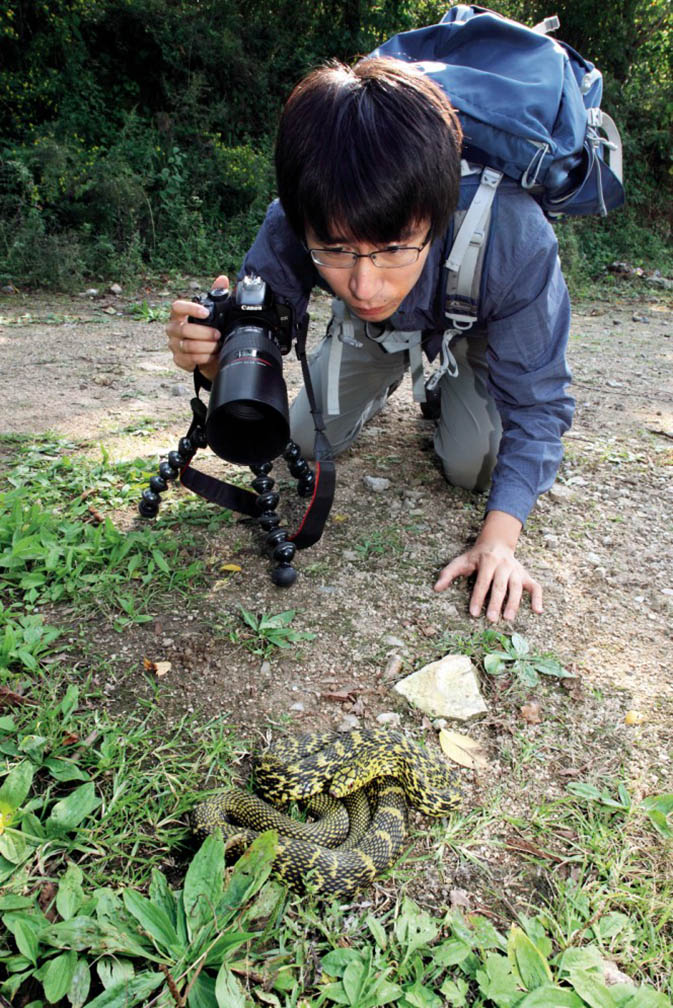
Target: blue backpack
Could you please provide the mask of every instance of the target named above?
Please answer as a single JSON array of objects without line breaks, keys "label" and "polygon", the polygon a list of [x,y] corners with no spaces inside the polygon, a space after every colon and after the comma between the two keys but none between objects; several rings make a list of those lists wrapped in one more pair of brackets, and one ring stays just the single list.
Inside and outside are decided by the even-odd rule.
[{"label": "blue backpack", "polygon": [[532,29],[480,7],[460,4],[449,9],[439,24],[395,35],[370,55],[392,57],[414,64],[441,86],[458,112],[464,132],[463,158],[503,173],[531,192],[548,215],[605,213],[625,202],[621,176],[621,141],[614,121],[601,110],[602,74],[567,45],[545,34],[559,27],[558,19],[551,18]]},{"label": "blue backpack", "polygon": [[531,193],[547,216],[601,214],[624,204],[621,136],[611,118],[600,109],[602,74],[569,46],[546,35],[560,26],[557,17],[549,18],[532,29],[478,6],[459,4],[450,8],[437,25],[397,34],[371,53],[370,57],[393,57],[417,66],[443,89],[459,114],[463,131],[462,175],[480,174],[479,185],[467,210],[453,214],[453,243],[445,264],[445,315],[448,325],[442,340],[439,367],[423,386],[420,358],[416,360],[415,399],[425,402],[425,390],[434,390],[443,374],[457,375],[457,366],[450,347],[452,338],[466,334],[478,320],[484,259],[491,223],[491,211],[497,187],[505,174]]}]

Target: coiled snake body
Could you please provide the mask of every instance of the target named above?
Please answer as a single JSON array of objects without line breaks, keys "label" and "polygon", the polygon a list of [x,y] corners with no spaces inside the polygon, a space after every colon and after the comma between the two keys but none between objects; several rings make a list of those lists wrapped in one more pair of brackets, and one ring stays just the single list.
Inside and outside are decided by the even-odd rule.
[{"label": "coiled snake body", "polygon": [[[399,732],[381,728],[347,733],[311,733],[279,741],[262,756],[254,772],[259,797],[233,787],[194,808],[191,827],[198,836],[220,829],[234,851],[244,851],[259,832],[268,829],[277,829],[279,840],[273,871],[281,880],[299,891],[309,887],[325,896],[349,897],[390,866],[401,850],[406,834],[409,803],[427,815],[436,817],[448,814],[461,800],[457,773]],[[302,823],[277,810],[294,801],[303,802],[317,821]]]}]

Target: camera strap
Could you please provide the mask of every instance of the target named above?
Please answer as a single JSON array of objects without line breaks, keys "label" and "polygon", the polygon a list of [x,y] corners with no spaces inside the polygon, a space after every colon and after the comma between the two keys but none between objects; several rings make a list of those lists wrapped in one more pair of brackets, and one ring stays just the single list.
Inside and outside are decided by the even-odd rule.
[{"label": "camera strap", "polygon": [[336,480],[336,471],[332,448],[326,434],[323,415],[317,404],[310,373],[306,352],[306,338],[308,326],[307,314],[298,327],[295,346],[297,357],[300,363],[310,411],[313,418],[315,433],[313,457],[315,461],[315,482],[313,496],[301,522],[296,532],[289,537],[299,549],[312,545],[320,539],[333,502]]},{"label": "camera strap", "polygon": [[[332,505],[335,490],[336,474],[332,449],[326,434],[323,416],[317,405],[306,354],[306,338],[309,316],[305,316],[296,328],[296,353],[299,360],[315,429],[315,436],[313,457],[315,461],[314,486],[310,501],[296,531],[288,537],[298,549],[304,549],[314,544],[320,539]],[[258,494],[216,478],[193,468],[190,458],[182,469],[179,477],[182,484],[205,499],[222,507],[250,517],[259,517]],[[195,396],[191,399],[192,421],[186,437],[196,441],[197,431],[205,432],[207,408],[199,396],[201,389],[210,391],[211,384],[197,368],[194,372]]]}]

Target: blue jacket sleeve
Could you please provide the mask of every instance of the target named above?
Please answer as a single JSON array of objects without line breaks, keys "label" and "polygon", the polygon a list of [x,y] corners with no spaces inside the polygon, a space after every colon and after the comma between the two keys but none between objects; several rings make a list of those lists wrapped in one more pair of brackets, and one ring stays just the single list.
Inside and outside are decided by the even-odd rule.
[{"label": "blue jacket sleeve", "polygon": [[277,297],[292,305],[299,319],[306,311],[312,288],[316,282],[316,273],[307,251],[291,229],[279,202],[275,200],[269,207],[265,218],[253,244],[246,255],[239,275],[253,272],[262,277]]},{"label": "blue jacket sleeve", "polygon": [[486,510],[501,510],[525,522],[538,496],[553,484],[563,453],[561,437],[571,424],[575,400],[565,391],[571,377],[566,358],[570,319],[569,297],[558,259],[556,239],[552,229],[530,197],[523,193],[510,204],[512,213],[508,221],[501,221],[488,268],[488,343],[489,389],[494,398],[502,420],[503,432]]}]

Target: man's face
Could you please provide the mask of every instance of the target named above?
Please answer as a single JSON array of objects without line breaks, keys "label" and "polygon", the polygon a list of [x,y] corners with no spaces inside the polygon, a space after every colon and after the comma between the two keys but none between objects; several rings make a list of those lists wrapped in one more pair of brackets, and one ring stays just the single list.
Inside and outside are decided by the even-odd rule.
[{"label": "man's face", "polygon": [[353,314],[365,321],[381,322],[391,317],[414,286],[422,273],[430,248],[430,242],[423,247],[417,260],[410,265],[392,268],[379,268],[366,255],[396,246],[421,247],[426,240],[430,226],[429,220],[412,224],[396,242],[383,245],[376,245],[353,241],[337,233],[331,243],[322,242],[308,224],[305,230],[306,244],[309,249],[345,250],[364,256],[347,268],[334,268],[316,264],[316,268],[336,296],[345,302]]}]

